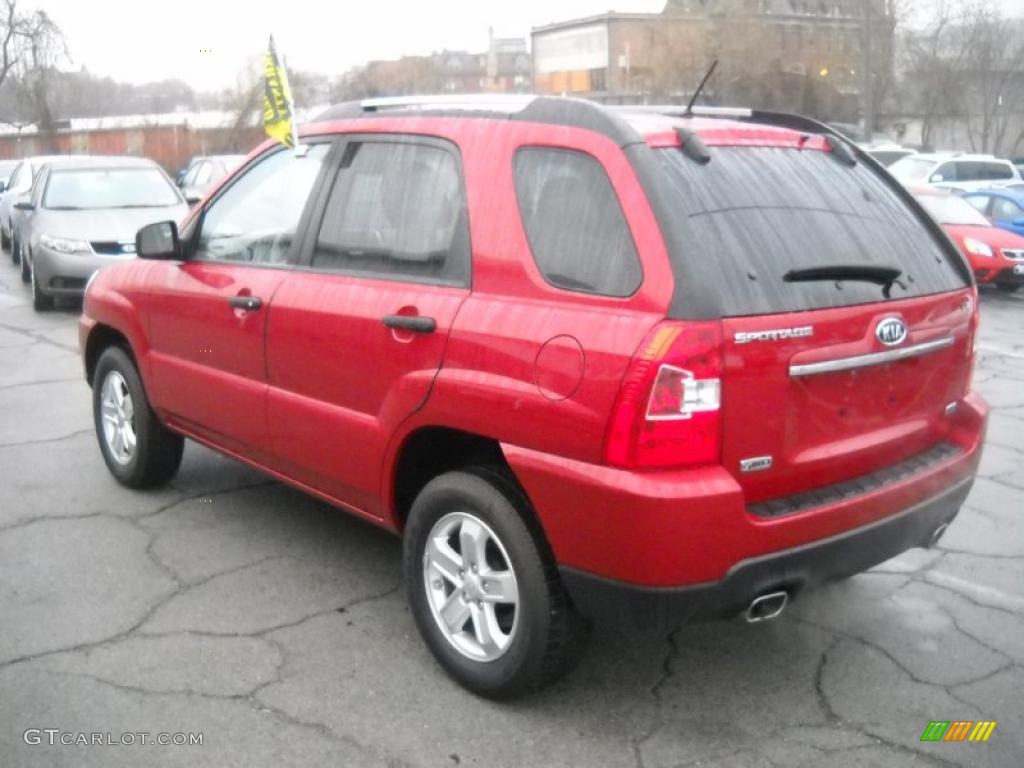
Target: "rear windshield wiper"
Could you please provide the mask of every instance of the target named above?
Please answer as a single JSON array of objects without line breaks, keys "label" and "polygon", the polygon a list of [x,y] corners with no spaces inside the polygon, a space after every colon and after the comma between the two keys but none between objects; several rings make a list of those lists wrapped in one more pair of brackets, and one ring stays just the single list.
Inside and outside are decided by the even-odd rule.
[{"label": "rear windshield wiper", "polygon": [[792,269],[783,276],[785,282],[841,281],[848,280],[873,283],[882,286],[884,297],[889,298],[893,283],[905,287],[899,280],[903,273],[900,269],[893,267],[869,265],[824,265],[808,268]]}]

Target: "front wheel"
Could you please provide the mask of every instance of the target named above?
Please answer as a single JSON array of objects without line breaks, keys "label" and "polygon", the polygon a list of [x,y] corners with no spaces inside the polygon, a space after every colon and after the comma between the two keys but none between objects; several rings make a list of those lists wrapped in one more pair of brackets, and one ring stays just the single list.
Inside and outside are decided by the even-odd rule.
[{"label": "front wheel", "polygon": [[171,432],[160,423],[149,404],[136,368],[128,354],[120,347],[109,347],[101,355],[96,365],[92,384],[95,429],[103,457],[110,471],[121,484],[134,488],[144,488],[164,484],[174,476],[182,460],[184,440],[181,436]]},{"label": "front wheel", "polygon": [[32,279],[30,262],[24,253],[20,252],[23,247],[20,243],[16,247],[19,252],[18,261],[20,261],[20,270],[22,283],[30,284]]},{"label": "front wheel", "polygon": [[[43,293],[38,283],[37,277],[33,267],[30,263],[28,267],[33,306],[34,310],[38,312],[52,309],[54,305],[54,298]],[[26,257],[24,253],[22,255],[22,278],[24,281]]]},{"label": "front wheel", "polygon": [[1001,291],[1008,293],[1014,293],[1018,291],[1022,286],[1023,284],[997,283],[997,288]]},{"label": "front wheel", "polygon": [[541,532],[530,522],[528,502],[511,478],[498,469],[477,468],[443,474],[429,482],[414,501],[406,527],[403,566],[409,604],[420,633],[443,668],[466,689],[490,698],[507,698],[539,688],[563,674],[577,661],[587,626],[571,606]]}]

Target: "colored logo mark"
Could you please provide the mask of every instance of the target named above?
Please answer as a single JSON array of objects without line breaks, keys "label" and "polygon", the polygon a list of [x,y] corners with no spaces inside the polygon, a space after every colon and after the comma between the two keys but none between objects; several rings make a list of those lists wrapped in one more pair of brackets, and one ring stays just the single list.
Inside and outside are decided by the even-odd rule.
[{"label": "colored logo mark", "polygon": [[920,738],[921,742],[954,741],[958,742],[971,741],[983,742],[988,740],[997,725],[997,721],[930,721]]}]

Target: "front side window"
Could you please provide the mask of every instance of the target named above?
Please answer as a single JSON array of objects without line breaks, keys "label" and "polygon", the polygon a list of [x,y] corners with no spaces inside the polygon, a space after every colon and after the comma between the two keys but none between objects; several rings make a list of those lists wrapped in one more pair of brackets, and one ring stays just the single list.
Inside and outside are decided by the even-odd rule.
[{"label": "front side window", "polygon": [[459,163],[453,151],[434,145],[405,142],[371,141],[349,143],[327,202],[312,261],[313,268],[392,279],[460,284],[469,283],[469,246],[468,223]]},{"label": "front side window", "polygon": [[1024,216],[1024,209],[1012,201],[1004,198],[994,198],[992,212],[992,217],[997,220],[1006,221],[1012,221]]},{"label": "front side window", "polygon": [[64,170],[54,170],[48,175],[42,201],[43,208],[62,210],[76,210],[167,207],[179,204],[181,200],[176,190],[162,172],[155,168],[80,168]]},{"label": "front side window", "polygon": [[594,157],[576,151],[545,148],[524,148],[517,152],[514,166],[516,194],[520,213],[534,259],[545,280],[553,286],[567,290],[613,297],[626,297],[635,292],[642,281],[642,269],[632,237],[614,189],[603,167]]},{"label": "front side window", "polygon": [[270,264],[287,264],[302,213],[329,150],[328,143],[312,144],[303,157],[283,148],[262,159],[213,200],[204,212],[193,258],[201,260],[230,261]]}]

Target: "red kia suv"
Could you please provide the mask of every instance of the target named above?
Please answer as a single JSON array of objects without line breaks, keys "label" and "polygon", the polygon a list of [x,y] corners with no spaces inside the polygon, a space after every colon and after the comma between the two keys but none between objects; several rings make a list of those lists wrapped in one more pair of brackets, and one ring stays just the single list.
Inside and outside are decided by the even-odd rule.
[{"label": "red kia suv", "polygon": [[80,336],[100,447],[111,473],[126,486],[141,488],[167,481],[179,467],[185,436],[216,449],[404,537],[404,577],[413,618],[437,660],[459,683],[485,696],[508,697],[548,682],[576,659],[589,618],[648,626],[744,613],[750,622],[775,617],[800,590],[862,571],[905,550],[935,541],[957,513],[971,486],[982,448],[987,408],[970,387],[978,309],[971,272],[956,248],[906,191],[859,149],[809,119],[746,110],[614,109],[579,100],[539,97],[469,100],[453,98],[343,104],[304,129],[298,150],[265,143],[177,227],[169,222],[143,228],[136,239],[139,259],[101,270],[86,288]]}]

